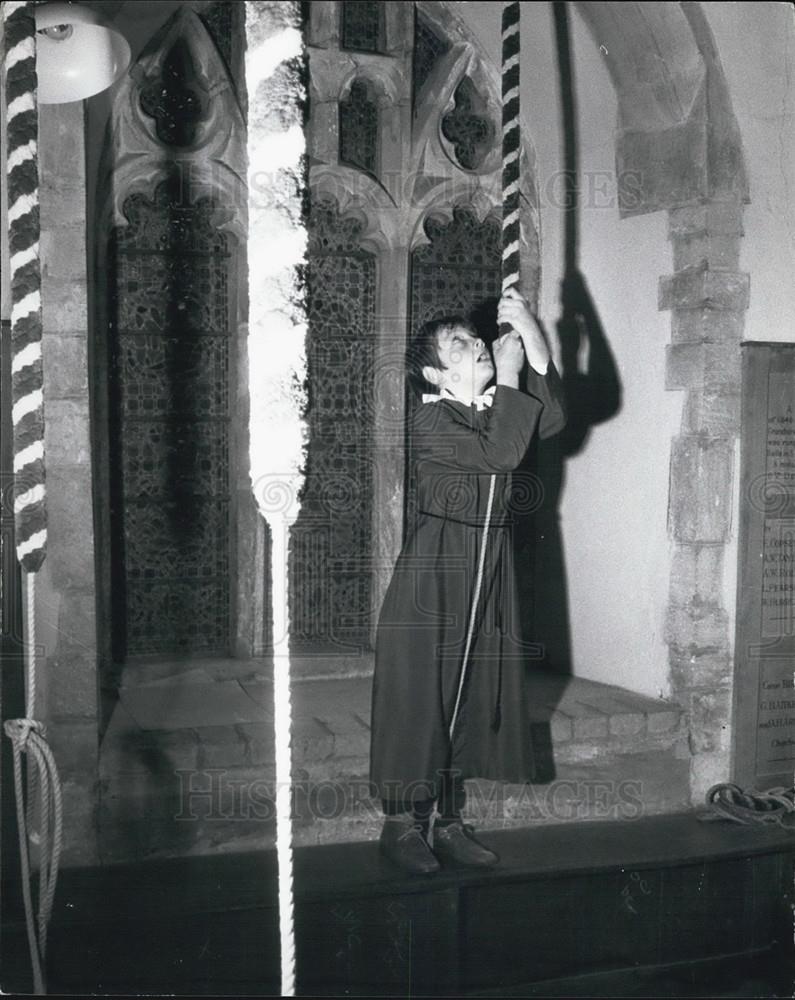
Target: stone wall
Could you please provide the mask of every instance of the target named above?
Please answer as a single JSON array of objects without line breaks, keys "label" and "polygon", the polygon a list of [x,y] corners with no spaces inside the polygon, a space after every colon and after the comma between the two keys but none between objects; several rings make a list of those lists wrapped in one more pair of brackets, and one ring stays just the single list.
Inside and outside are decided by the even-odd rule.
[{"label": "stone wall", "polygon": [[75,103],[40,107],[40,165],[43,349],[49,537],[47,558],[37,578],[36,616],[40,663],[46,662],[46,669],[39,669],[41,699],[37,717],[44,720],[63,785],[64,831],[64,865],[96,861],[95,816],[98,766],[97,673],[91,442],[89,420],[86,258],[85,251],[85,183],[83,105]]},{"label": "stone wall", "polygon": [[669,232],[673,250],[674,274],[660,279],[660,307],[672,312],[672,342],[668,350],[667,387],[687,390],[681,432],[672,443],[669,502],[669,528],[674,546],[666,634],[669,649],[673,693],[690,715],[691,793],[697,803],[712,783],[729,779],[729,765],[733,654],[732,615],[724,596],[724,563],[729,549],[737,544],[736,526],[733,522],[735,469],[740,423],[740,342],[749,296],[749,276],[738,271],[743,205],[734,200],[675,209],[669,213]]}]

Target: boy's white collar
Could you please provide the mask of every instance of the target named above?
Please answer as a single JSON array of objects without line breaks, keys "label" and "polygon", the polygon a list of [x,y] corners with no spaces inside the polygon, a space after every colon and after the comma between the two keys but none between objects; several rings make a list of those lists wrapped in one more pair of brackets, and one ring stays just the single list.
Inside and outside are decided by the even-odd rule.
[{"label": "boy's white collar", "polygon": [[496,388],[496,386],[491,386],[478,396],[464,397],[454,394],[448,387],[443,387],[439,394],[427,393],[422,393],[422,403],[436,402],[441,400],[448,399],[464,403],[466,405],[474,405],[478,411],[491,406]]}]

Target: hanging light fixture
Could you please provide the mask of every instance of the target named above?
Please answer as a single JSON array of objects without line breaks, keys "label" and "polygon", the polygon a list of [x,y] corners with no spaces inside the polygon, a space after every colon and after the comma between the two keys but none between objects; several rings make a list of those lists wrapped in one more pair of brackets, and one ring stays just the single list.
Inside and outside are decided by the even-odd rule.
[{"label": "hanging light fixture", "polygon": [[126,69],[130,61],[130,46],[122,34],[106,25],[94,11],[76,4],[53,2],[35,6],[37,44],[38,101],[43,104],[57,104],[83,100],[108,88]]}]

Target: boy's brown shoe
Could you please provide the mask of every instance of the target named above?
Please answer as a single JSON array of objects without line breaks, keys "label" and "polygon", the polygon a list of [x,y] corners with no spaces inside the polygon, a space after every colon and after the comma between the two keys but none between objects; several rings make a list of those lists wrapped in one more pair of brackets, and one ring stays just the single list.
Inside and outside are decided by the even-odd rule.
[{"label": "boy's brown shoe", "polygon": [[411,874],[430,874],[440,870],[440,864],[428,845],[423,832],[423,825],[417,822],[411,817],[399,817],[387,816],[379,840],[379,851],[392,862]]},{"label": "boy's brown shoe", "polygon": [[499,862],[499,856],[477,840],[471,827],[458,820],[451,822],[437,822],[434,827],[433,838],[433,851],[440,860],[448,864],[470,867],[491,867]]}]

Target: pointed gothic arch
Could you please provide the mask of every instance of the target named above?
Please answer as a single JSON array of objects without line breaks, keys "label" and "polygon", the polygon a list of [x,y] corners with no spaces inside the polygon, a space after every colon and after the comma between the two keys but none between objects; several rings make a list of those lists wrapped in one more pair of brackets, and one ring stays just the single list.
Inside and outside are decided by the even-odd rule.
[{"label": "pointed gothic arch", "polygon": [[264,648],[262,597],[251,585],[261,563],[265,536],[244,483],[248,451],[248,394],[245,347],[245,124],[228,66],[201,17],[184,6],[151,38],[115,95],[100,163],[99,184],[94,384],[97,461],[98,567],[103,582],[99,620],[108,666],[104,683],[112,685],[123,664],[141,658],[250,654]]}]

